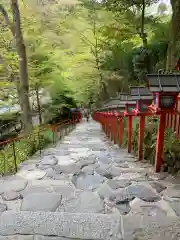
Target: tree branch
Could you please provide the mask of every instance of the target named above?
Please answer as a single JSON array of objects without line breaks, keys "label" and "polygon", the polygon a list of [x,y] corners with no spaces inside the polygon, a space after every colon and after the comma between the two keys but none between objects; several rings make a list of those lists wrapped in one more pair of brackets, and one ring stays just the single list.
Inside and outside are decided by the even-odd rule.
[{"label": "tree branch", "polygon": [[76,31],[84,38],[84,42],[86,39],[86,43],[88,43],[94,47],[96,46],[82,33],[76,29]]},{"label": "tree branch", "polygon": [[14,37],[15,33],[13,25],[10,20],[7,12],[3,6],[4,5],[0,4],[0,12],[4,17],[5,21],[7,25],[10,29]]}]

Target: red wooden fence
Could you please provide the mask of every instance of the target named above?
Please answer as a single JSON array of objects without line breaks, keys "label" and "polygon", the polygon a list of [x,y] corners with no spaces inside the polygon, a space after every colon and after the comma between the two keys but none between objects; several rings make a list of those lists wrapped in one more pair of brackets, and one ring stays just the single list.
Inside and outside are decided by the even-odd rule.
[{"label": "red wooden fence", "polygon": [[179,115],[169,114],[166,115],[166,126],[167,128],[171,128],[172,130],[176,132],[177,138],[180,139],[180,94],[178,97],[178,105],[177,109],[179,113]]},{"label": "red wooden fence", "polygon": [[[106,134],[110,139],[114,141],[115,145],[117,142],[117,132],[119,136],[119,145],[123,144],[122,143],[123,131],[124,133],[123,128],[121,125],[122,119],[120,118],[127,118],[127,131],[123,134],[127,134],[128,138],[127,149],[128,147],[128,153],[131,153],[132,147],[132,121],[135,116],[130,113],[126,115],[121,114],[117,112],[110,110],[108,112],[106,111],[100,111],[94,112],[92,116],[94,120],[95,120],[101,123],[102,127]],[[176,111],[176,113],[167,113],[163,112],[158,115],[160,120],[160,121],[157,134],[156,149],[155,164],[155,171],[158,172],[160,171],[162,166],[163,160],[163,150],[164,136],[165,128],[171,128],[176,134],[178,139],[180,139],[180,95],[178,98],[178,107],[177,105],[178,115]],[[143,144],[144,134],[145,118],[142,113],[140,116],[139,132],[138,137],[138,159],[141,160],[143,159]],[[117,125],[117,119],[119,119],[119,124],[117,128]],[[150,116],[154,116],[151,113]]]},{"label": "red wooden fence", "polygon": [[[25,136],[19,136],[15,138],[12,138],[2,142],[0,142],[0,153],[5,150],[6,152],[6,147],[9,147],[10,151],[9,155],[14,157],[13,158],[9,163],[9,167],[8,164],[7,158],[5,158],[4,154],[2,154],[3,158],[4,159],[0,158],[0,174],[4,174],[9,173],[9,171],[12,173],[17,172],[18,166],[18,164],[23,161],[18,162],[17,159],[17,155],[16,142],[18,142],[23,139],[28,138],[31,136],[37,137],[39,141],[39,151],[41,156],[41,146],[40,141],[41,143],[41,138],[40,134],[48,130],[49,128],[52,132],[53,136],[52,142],[54,143],[59,139],[70,131],[76,124],[80,122],[82,118],[80,114],[74,114],[72,118],[73,119],[69,119],[56,123],[57,124],[47,125],[46,124],[39,126],[39,127],[37,132],[32,132]],[[27,153],[27,156],[22,160],[24,161],[28,155]],[[27,144],[31,143],[27,140]],[[26,144],[25,142],[24,145]]]}]

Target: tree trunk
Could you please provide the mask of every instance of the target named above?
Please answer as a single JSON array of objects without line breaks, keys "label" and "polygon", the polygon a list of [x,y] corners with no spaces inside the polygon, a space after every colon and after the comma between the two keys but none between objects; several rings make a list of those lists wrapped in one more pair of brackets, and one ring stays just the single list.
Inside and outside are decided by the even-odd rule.
[{"label": "tree trunk", "polygon": [[28,74],[27,63],[26,50],[22,33],[21,26],[20,14],[17,0],[11,0],[11,7],[13,15],[14,35],[14,36],[16,43],[16,48],[19,59],[20,82],[19,88],[21,107],[22,105],[22,120],[24,124],[25,132],[25,133],[29,132],[32,128],[32,118],[31,111],[28,93],[29,95],[29,83]]},{"label": "tree trunk", "polygon": [[40,126],[42,123],[42,119],[41,108],[39,94],[39,88],[37,85],[35,90],[36,92],[36,98],[38,111],[39,121]]},{"label": "tree trunk", "polygon": [[97,31],[96,20],[96,15],[95,4],[94,6],[95,2],[94,0],[92,2],[92,7],[93,23],[93,33],[95,41],[95,43],[93,51],[92,51],[94,54],[96,67],[99,73],[100,83],[100,93],[101,97],[103,100],[108,98],[108,93],[106,85],[104,81],[102,72],[100,66],[100,60],[99,56],[98,41]]},{"label": "tree trunk", "polygon": [[145,31],[144,33],[145,18],[145,9],[146,7],[145,0],[142,0],[142,11],[141,26],[141,36],[143,43],[144,48],[147,48],[147,39]]},{"label": "tree trunk", "polygon": [[178,0],[171,0],[171,3],[173,12],[170,26],[169,37],[169,42],[168,46],[167,55],[166,70],[171,71],[173,71],[175,68],[177,61],[180,57],[179,53],[178,44],[180,37],[180,1]]},{"label": "tree trunk", "polygon": [[[20,91],[20,83],[19,79],[16,79],[16,87],[19,99],[19,103],[22,111],[23,107],[23,105],[21,101],[20,94],[21,96]],[[22,115],[21,117],[21,129],[24,129],[24,124],[22,120]]]}]

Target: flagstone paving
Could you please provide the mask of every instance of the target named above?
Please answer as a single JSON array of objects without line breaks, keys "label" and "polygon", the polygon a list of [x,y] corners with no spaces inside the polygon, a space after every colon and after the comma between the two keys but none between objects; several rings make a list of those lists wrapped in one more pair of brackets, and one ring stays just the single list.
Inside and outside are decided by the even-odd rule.
[{"label": "flagstone paving", "polygon": [[155,174],[152,166],[146,162],[140,162],[125,150],[110,142],[103,133],[99,124],[91,120],[92,121],[79,123],[74,131],[73,131],[55,146],[44,150],[41,156],[37,155],[21,164],[17,174],[13,176],[3,177],[0,180],[0,240],[68,240],[79,239],[114,240],[180,240],[180,179],[175,178],[165,173]]}]

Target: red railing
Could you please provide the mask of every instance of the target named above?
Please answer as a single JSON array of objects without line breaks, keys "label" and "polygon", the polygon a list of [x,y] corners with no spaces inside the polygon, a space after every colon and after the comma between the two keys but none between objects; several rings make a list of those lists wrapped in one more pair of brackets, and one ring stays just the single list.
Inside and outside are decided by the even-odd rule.
[{"label": "red railing", "polygon": [[47,134],[51,133],[51,137],[49,142],[47,143],[50,144],[50,143],[54,144],[74,128],[76,124],[77,123],[81,120],[78,115],[72,118],[74,119],[70,119],[59,122],[55,124],[49,125],[43,125],[39,126],[32,131],[32,132],[25,136],[20,136],[6,140],[7,141],[0,142],[0,174],[12,173],[17,172],[18,168],[18,164],[22,162],[28,158],[29,156],[38,151],[39,151],[40,155],[41,155],[45,140],[44,137],[47,132]]},{"label": "red railing", "polygon": [[171,128],[176,134],[177,138],[180,139],[180,100],[180,96],[178,96],[178,104],[177,109],[179,113],[179,114],[167,114],[166,117],[166,126],[167,128]]},{"label": "red railing", "polygon": [[[139,116],[132,115],[131,113],[124,116],[121,112],[117,115],[115,111],[100,111],[94,112],[92,116],[94,120],[95,120],[101,124],[104,131],[109,138],[116,144],[118,137],[118,142],[121,147],[122,145],[122,140],[125,135],[127,140],[126,142],[128,153],[132,152],[132,135],[133,128],[132,123],[135,123],[133,119],[139,118],[138,130],[137,134],[138,152],[138,159],[141,160],[143,159],[144,151],[144,142],[145,124],[148,117],[152,118],[156,117],[159,121],[159,125],[157,125],[157,129],[156,138],[152,138],[157,142],[152,144],[153,148],[155,151],[154,157],[155,159],[154,164],[155,162],[155,171],[157,172],[161,171],[161,167],[163,167],[164,149],[165,130],[167,127],[173,129],[176,133],[177,137],[180,138],[180,98],[178,98],[178,112],[174,113],[163,113],[163,112],[158,115],[150,113],[147,114],[145,120],[145,115],[142,114]],[[126,127],[122,120],[122,119],[126,119]],[[156,128],[153,128],[153,131],[156,130]]]}]

